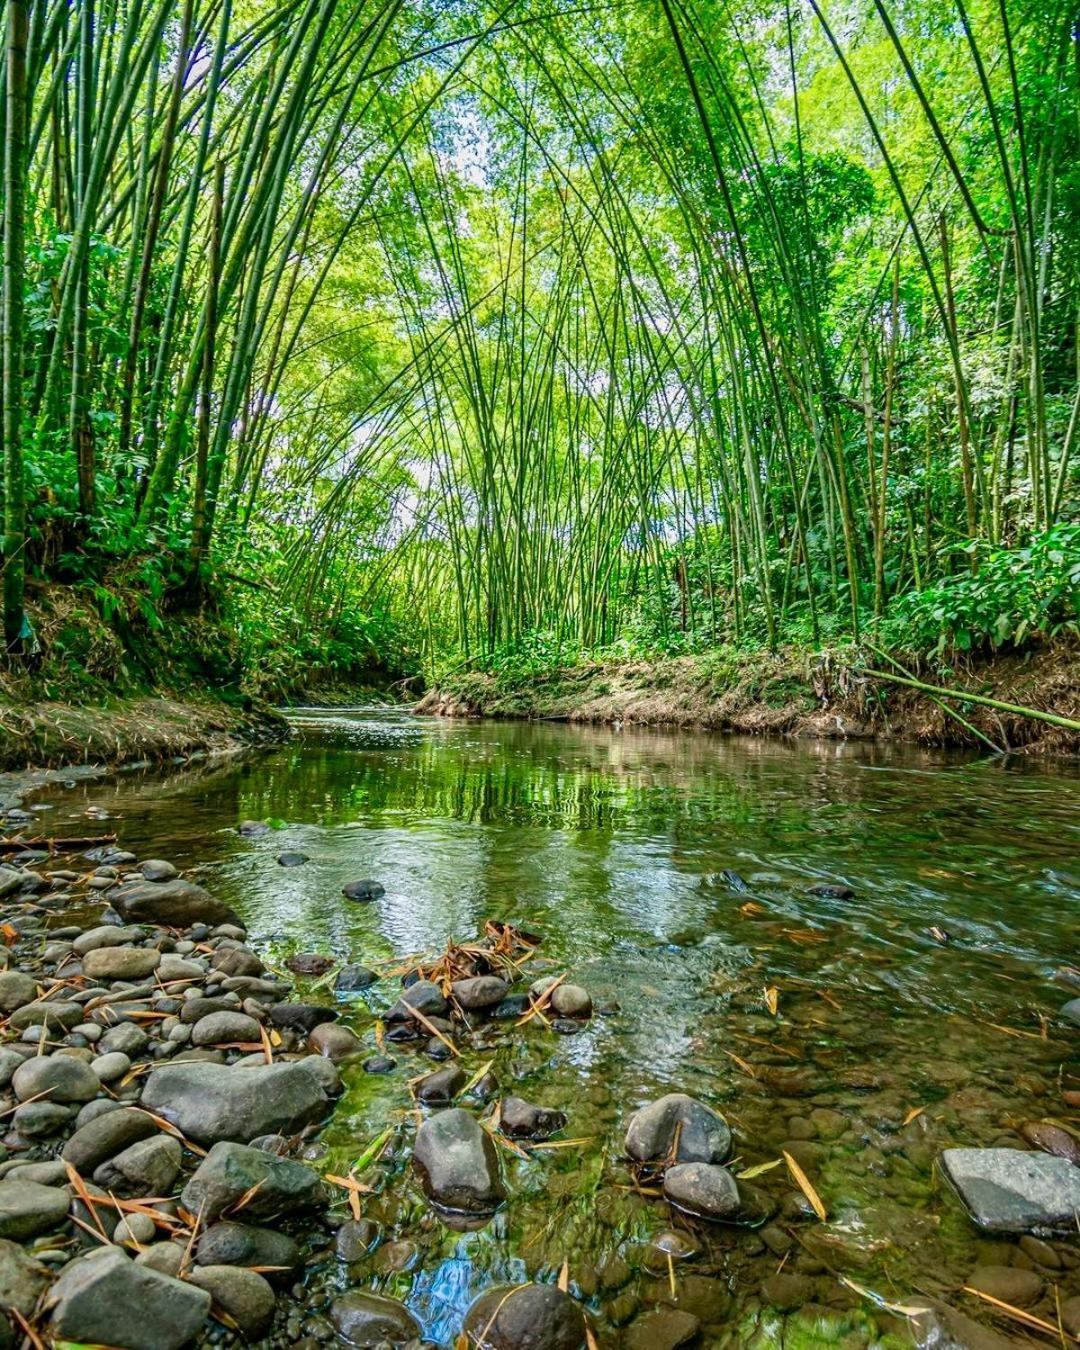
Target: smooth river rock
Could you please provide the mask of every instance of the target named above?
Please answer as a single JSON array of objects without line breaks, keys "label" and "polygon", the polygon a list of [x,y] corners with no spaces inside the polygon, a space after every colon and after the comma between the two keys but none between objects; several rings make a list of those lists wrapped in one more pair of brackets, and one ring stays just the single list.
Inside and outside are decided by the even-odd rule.
[{"label": "smooth river rock", "polygon": [[232,1067],[204,1062],[167,1065],[149,1075],[141,1104],[173,1123],[185,1136],[205,1145],[225,1140],[244,1142],[263,1134],[293,1134],[323,1115],[329,1105],[331,1093],[340,1085],[332,1065],[320,1056],[305,1060],[261,1066]]},{"label": "smooth river rock", "polygon": [[197,1334],[210,1311],[211,1297],[207,1291],[134,1262],[118,1248],[110,1248],[78,1258],[67,1265],[52,1289],[51,1329],[60,1338],[80,1343],[106,1345],[127,1350],[177,1350]]},{"label": "smooth river rock", "polygon": [[126,884],[112,891],[108,897],[121,917],[129,921],[177,927],[188,927],[201,923],[213,925],[228,923],[243,927],[234,911],[196,884],[177,878],[161,882],[144,881]]},{"label": "smooth river rock", "polygon": [[581,1350],[586,1344],[586,1324],[582,1311],[570,1296],[552,1285],[528,1284],[518,1287],[498,1286],[484,1292],[470,1307],[465,1317],[462,1331],[470,1344],[484,1345],[488,1350]]},{"label": "smooth river rock", "polygon": [[281,1158],[270,1152],[235,1143],[221,1142],[212,1148],[188,1181],[181,1194],[182,1203],[189,1213],[201,1216],[204,1223],[210,1223],[250,1192],[243,1211],[245,1217],[255,1218],[317,1206],[325,1202],[325,1192],[319,1175],[304,1163]]},{"label": "smooth river rock", "polygon": [[976,1225],[985,1231],[1011,1233],[1050,1233],[1061,1230],[1075,1231],[1076,1214],[1080,1212],[1080,1168],[1065,1159],[1046,1153],[1003,1148],[959,1148],[945,1150],[941,1155],[942,1168],[964,1201]]},{"label": "smooth river rock", "polygon": [[145,979],[156,970],[161,960],[161,953],[154,949],[114,946],[95,948],[83,957],[83,973],[91,980],[120,981],[135,981]]},{"label": "smooth river rock", "polygon": [[100,1090],[100,1081],[89,1065],[70,1056],[35,1056],[25,1061],[15,1072],[12,1078],[12,1086],[19,1101],[24,1102],[32,1098],[44,1099],[51,1103],[85,1103],[96,1097]]},{"label": "smooth river rock", "polygon": [[740,1198],[735,1180],[727,1169],[715,1164],[694,1162],[678,1164],[666,1170],[663,1187],[665,1198],[677,1208],[696,1217],[716,1221],[728,1220],[735,1217],[740,1207]]},{"label": "smooth river rock", "polygon": [[396,1300],[365,1291],[353,1290],[340,1296],[331,1304],[330,1317],[341,1341],[348,1345],[366,1350],[387,1345],[395,1347],[408,1345],[419,1340],[422,1333],[420,1325],[404,1305]]},{"label": "smooth river rock", "polygon": [[629,1124],[625,1139],[626,1152],[636,1161],[661,1163],[668,1159],[678,1130],[677,1162],[721,1163],[728,1155],[731,1144],[731,1132],[723,1118],[716,1112],[686,1094],[675,1093],[666,1095],[636,1112]]},{"label": "smooth river rock", "polygon": [[494,1144],[473,1116],[462,1108],[450,1108],[423,1122],[418,1130],[414,1150],[414,1165],[430,1199],[441,1208],[456,1212],[484,1214],[493,1212],[505,1197]]},{"label": "smooth river rock", "polygon": [[69,1196],[64,1188],[43,1185],[32,1181],[21,1181],[16,1178],[0,1182],[0,1237],[15,1240],[24,1240],[48,1231],[65,1220],[69,1206]]}]

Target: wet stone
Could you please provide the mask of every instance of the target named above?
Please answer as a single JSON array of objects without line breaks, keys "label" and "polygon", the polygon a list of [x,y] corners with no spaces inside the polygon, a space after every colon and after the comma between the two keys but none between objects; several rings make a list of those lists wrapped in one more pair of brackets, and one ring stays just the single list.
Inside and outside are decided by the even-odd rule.
[{"label": "wet stone", "polygon": [[1043,1291],[1043,1279],[1032,1271],[1001,1265],[982,1265],[972,1271],[966,1282],[971,1287],[993,1298],[1020,1307],[1029,1307],[1037,1301]]},{"label": "wet stone", "polygon": [[347,1264],[352,1264],[364,1258],[379,1238],[379,1226],[370,1219],[347,1220],[337,1232],[335,1239],[335,1252],[339,1260]]},{"label": "wet stone", "polygon": [[695,1162],[720,1163],[727,1157],[731,1143],[731,1133],[724,1119],[715,1111],[685,1094],[669,1094],[642,1108],[632,1117],[626,1133],[625,1146],[630,1157],[640,1162],[662,1162],[667,1160],[678,1136],[676,1161],[683,1163]]},{"label": "wet stone", "polygon": [[726,1168],[715,1164],[691,1162],[670,1167],[665,1173],[663,1187],[665,1198],[674,1206],[696,1217],[716,1221],[733,1219],[739,1212],[741,1199],[734,1179]]},{"label": "wet stone", "polygon": [[404,991],[401,997],[386,1014],[386,1022],[413,1022],[412,1010],[416,1009],[426,1017],[439,1016],[447,1011],[447,1002],[437,985],[427,980],[417,980]]},{"label": "wet stone", "polygon": [[562,1111],[534,1105],[517,1096],[508,1096],[502,1100],[500,1108],[500,1129],[510,1137],[543,1140],[565,1127],[567,1118]]},{"label": "wet stone", "polygon": [[451,987],[452,997],[459,1006],[467,1011],[483,1010],[498,1004],[504,999],[509,990],[508,984],[503,980],[495,976],[485,975],[454,981]]},{"label": "wet stone", "polygon": [[1037,1234],[1069,1229],[1080,1211],[1080,1169],[1064,1159],[1047,1154],[1004,1148],[983,1149],[960,1148],[945,1150],[941,1156],[943,1169],[963,1199],[976,1225],[985,1231],[1013,1233],[1033,1232]]},{"label": "wet stone", "polygon": [[417,1133],[414,1150],[414,1164],[429,1197],[437,1206],[452,1211],[481,1214],[493,1212],[505,1197],[494,1144],[475,1118],[461,1108],[450,1108],[423,1122]]},{"label": "wet stone", "polygon": [[361,903],[367,903],[375,901],[385,896],[385,889],[379,882],[368,879],[347,882],[342,888],[342,893],[348,900]]},{"label": "wet stone", "polygon": [[463,1070],[455,1064],[426,1076],[414,1085],[414,1092],[419,1101],[429,1104],[450,1103],[466,1081],[466,1076]]},{"label": "wet stone", "polygon": [[353,1290],[337,1298],[330,1307],[331,1320],[340,1338],[345,1344],[365,1350],[374,1350],[387,1344],[393,1347],[403,1346],[420,1338],[421,1326],[404,1305],[396,1300],[365,1291]]},{"label": "wet stone", "polygon": [[492,1350],[582,1350],[586,1343],[586,1324],[582,1311],[570,1296],[552,1285],[528,1284],[517,1288],[504,1286],[487,1290],[470,1306],[463,1324],[463,1333],[470,1343],[484,1344]]},{"label": "wet stone", "polygon": [[276,1297],[268,1281],[258,1272],[236,1266],[200,1266],[192,1267],[186,1278],[190,1283],[210,1294],[214,1306],[227,1314],[247,1339],[259,1338],[267,1331],[273,1318]]},{"label": "wet stone", "polygon": [[700,1326],[699,1319],[692,1314],[674,1309],[657,1309],[637,1317],[628,1329],[623,1342],[625,1350],[674,1350],[692,1341],[697,1334]]},{"label": "wet stone", "polygon": [[360,965],[353,964],[342,967],[335,980],[335,988],[340,992],[356,992],[367,988],[378,981],[378,974]]}]

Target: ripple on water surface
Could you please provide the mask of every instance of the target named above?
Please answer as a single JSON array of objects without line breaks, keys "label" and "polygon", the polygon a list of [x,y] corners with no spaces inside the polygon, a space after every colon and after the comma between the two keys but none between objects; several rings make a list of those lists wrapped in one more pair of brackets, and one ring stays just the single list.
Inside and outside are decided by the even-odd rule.
[{"label": "ripple on water surface", "polygon": [[[463,1056],[470,1075],[490,1057],[504,1089],[566,1110],[575,1147],[502,1158],[512,1202],[480,1231],[453,1232],[431,1215],[406,1166],[415,1122],[406,1080],[430,1066],[408,1051],[385,1079],[350,1070],[348,1091],[324,1136],[332,1171],[343,1172],[390,1120],[401,1125],[372,1179],[383,1188],[364,1202],[387,1239],[347,1279],[405,1298],[435,1341],[451,1341],[469,1302],[486,1285],[554,1277],[566,1260],[571,1286],[591,1307],[600,1344],[611,1345],[649,1309],[679,1307],[699,1317],[710,1345],[910,1344],[906,1326],[842,1280],[899,1302],[915,1291],[942,1296],[984,1322],[989,1306],[957,1292],[977,1264],[1032,1264],[1015,1241],[981,1242],[933,1166],[942,1146],[1018,1142],[1022,1123],[1067,1114],[1060,1093],[1075,1045],[1052,1014],[1074,992],[1080,779],[1074,769],[852,745],[798,744],[647,731],[417,720],[388,711],[307,711],[296,715],[297,741],[253,761],[173,774],[128,774],[53,796],[52,831],[93,803],[111,811],[126,848],[176,860],[241,912],[256,937],[282,960],[294,948],[391,968],[399,959],[482,931],[486,919],[508,918],[544,936],[543,953],[587,986],[604,1014],[565,1040],[530,1025]],[[783,1164],[755,1175],[765,1226],[680,1229],[691,1254],[675,1262],[654,1242],[674,1221],[660,1201],[634,1194],[619,1156],[626,1114],[652,1097],[678,1088],[706,1098],[732,1122],[740,1172],[792,1154],[810,1177],[830,1212],[827,1224],[807,1221],[807,1203]],[[1057,1246],[1034,1314],[1080,1292],[1076,1242]],[[346,1018],[373,1047],[377,1014],[391,999],[384,980],[350,1006]],[[369,875],[386,888],[374,904],[349,904],[341,885]],[[277,828],[255,839],[234,833],[240,819],[271,820]],[[812,891],[822,882],[851,887],[853,899]],[[308,855],[304,866],[277,866],[285,850]]]}]

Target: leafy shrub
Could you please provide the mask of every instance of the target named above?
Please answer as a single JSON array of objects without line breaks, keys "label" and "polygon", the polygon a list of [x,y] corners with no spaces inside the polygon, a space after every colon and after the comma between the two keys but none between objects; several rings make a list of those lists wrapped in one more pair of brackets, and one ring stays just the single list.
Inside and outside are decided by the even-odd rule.
[{"label": "leafy shrub", "polygon": [[1034,636],[1050,637],[1077,630],[1080,619],[1080,524],[1062,524],[1032,538],[1026,546],[993,550],[972,543],[959,552],[977,556],[977,570],[950,576],[920,591],[901,596],[894,602],[886,630],[890,640],[937,655],[950,648],[965,651],[1008,644],[1020,646]]}]

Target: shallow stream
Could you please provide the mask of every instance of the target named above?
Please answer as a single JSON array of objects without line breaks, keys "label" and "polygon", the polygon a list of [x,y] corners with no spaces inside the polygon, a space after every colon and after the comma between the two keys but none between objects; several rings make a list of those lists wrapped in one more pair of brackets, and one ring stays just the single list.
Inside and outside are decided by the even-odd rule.
[{"label": "shallow stream", "polygon": [[[479,1231],[455,1232],[430,1212],[407,1166],[416,1116],[408,1080],[436,1066],[415,1051],[397,1049],[398,1070],[384,1077],[347,1067],[347,1091],[322,1138],[329,1172],[344,1173],[389,1122],[401,1125],[382,1162],[367,1171],[363,1213],[379,1222],[383,1241],[356,1266],[326,1265],[330,1286],[362,1285],[404,1298],[436,1344],[451,1344],[470,1300],[490,1283],[563,1278],[588,1303],[598,1344],[649,1350],[671,1343],[650,1310],[683,1309],[699,1317],[704,1345],[911,1344],[905,1320],[878,1305],[930,1294],[1013,1337],[1023,1331],[961,1288],[977,1265],[1037,1267],[1045,1286],[1031,1313],[1054,1321],[1056,1304],[1080,1293],[1080,1245],[982,1240],[933,1164],[943,1146],[1016,1144],[1025,1121],[1080,1122],[1061,1091],[1080,1088],[1075,1041],[1053,1015],[1078,990],[1077,899],[1080,892],[1080,773],[1069,765],[978,759],[851,744],[792,744],[684,733],[420,720],[386,710],[299,714],[297,740],[259,758],[223,766],[135,772],[46,792],[48,833],[86,832],[85,808],[105,808],[124,848],[171,860],[234,907],[278,964],[298,949],[390,969],[403,958],[481,933],[486,919],[507,919],[544,937],[540,954],[589,989],[600,1013],[576,1036],[504,1025],[461,1055],[470,1076],[490,1059],[503,1089],[567,1112],[569,1147],[501,1155],[511,1200]],[[783,1162],[747,1179],[767,1220],[753,1227],[690,1226],[658,1199],[635,1194],[619,1152],[627,1115],[645,1101],[675,1089],[699,1096],[725,1113],[735,1133],[736,1173],[794,1156],[827,1208],[821,1224]],[[375,1049],[376,1016],[395,996],[388,978],[351,1002],[345,1019]],[[380,880],[387,894],[372,905],[346,902],[340,887],[359,876]],[[317,1331],[322,1275],[312,1274],[311,1318],[296,1329]],[[269,820],[277,827],[254,839],[235,833],[242,819]],[[823,881],[851,887],[854,899],[811,893]],[[309,855],[301,867],[276,863],[286,849]]]}]

